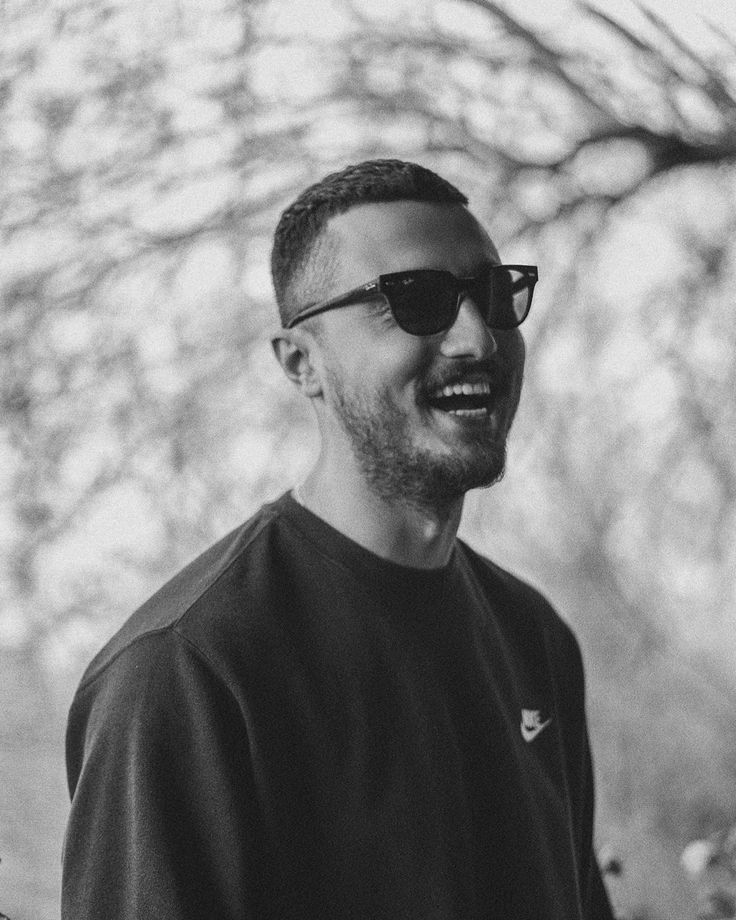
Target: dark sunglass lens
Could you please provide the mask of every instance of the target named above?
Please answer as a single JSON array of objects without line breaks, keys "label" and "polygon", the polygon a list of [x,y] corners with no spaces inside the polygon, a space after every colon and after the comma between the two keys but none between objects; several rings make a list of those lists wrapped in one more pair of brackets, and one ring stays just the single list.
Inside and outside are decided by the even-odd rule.
[{"label": "dark sunglass lens", "polygon": [[500,268],[490,272],[487,308],[487,323],[493,328],[505,329],[514,328],[522,322],[527,314],[531,298],[532,280],[525,272],[515,269]]},{"label": "dark sunglass lens", "polygon": [[396,275],[383,283],[383,291],[387,296],[397,323],[404,331],[414,335],[432,335],[450,327],[454,315],[457,296],[452,277],[446,272],[426,270]]}]

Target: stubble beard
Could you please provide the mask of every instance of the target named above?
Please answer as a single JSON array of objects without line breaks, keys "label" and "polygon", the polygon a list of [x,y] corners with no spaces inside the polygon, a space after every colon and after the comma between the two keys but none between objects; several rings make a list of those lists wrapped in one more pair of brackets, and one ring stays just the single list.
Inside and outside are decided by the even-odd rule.
[{"label": "stubble beard", "polygon": [[411,421],[383,392],[369,396],[348,391],[337,376],[329,373],[330,383],[336,415],[349,438],[352,451],[368,485],[376,496],[388,503],[396,502],[441,513],[446,511],[471,489],[491,486],[501,480],[505,472],[506,452],[506,433],[493,434],[488,429],[468,430],[458,442],[458,449],[441,452],[419,447],[410,439]]}]

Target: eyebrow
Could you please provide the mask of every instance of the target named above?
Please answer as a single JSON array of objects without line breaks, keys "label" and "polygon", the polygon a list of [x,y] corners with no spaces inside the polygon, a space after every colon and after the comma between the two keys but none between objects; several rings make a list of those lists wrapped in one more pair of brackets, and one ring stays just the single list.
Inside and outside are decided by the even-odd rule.
[{"label": "eyebrow", "polygon": [[[402,271],[423,271],[427,270],[438,271],[446,271],[458,278],[464,279],[467,278],[474,278],[479,273],[485,269],[504,264],[499,260],[485,259],[481,261],[474,263],[470,269],[457,272],[447,268],[440,268],[433,266],[412,267]],[[381,274],[391,274],[388,271]]]},{"label": "eyebrow", "polygon": [[487,268],[489,268],[503,264],[501,260],[485,259],[484,260],[476,264],[472,270],[471,274],[462,274],[455,277],[472,277],[479,272]]},{"label": "eyebrow", "polygon": [[453,275],[457,278],[472,278],[485,269],[503,264],[500,260],[485,259],[475,263],[471,269],[456,272],[444,267],[440,267],[436,264],[425,264],[420,266],[414,265],[404,269],[396,269],[381,272],[376,277],[410,271],[440,271],[447,272]]}]

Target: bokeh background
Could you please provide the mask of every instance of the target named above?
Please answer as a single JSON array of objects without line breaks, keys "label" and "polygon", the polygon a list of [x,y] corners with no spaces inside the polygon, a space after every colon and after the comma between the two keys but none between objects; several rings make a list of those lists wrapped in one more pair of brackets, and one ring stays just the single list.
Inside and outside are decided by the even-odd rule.
[{"label": "bokeh background", "polygon": [[736,5],[727,0],[572,3],[534,0],[4,0],[0,6],[0,362],[0,910],[15,920],[58,919],[60,857],[67,807],[63,759],[63,720],[85,663],[139,603],[185,562],[304,475],[316,448],[311,418],[280,375],[267,343],[275,320],[267,268],[270,237],[279,212],[302,187],[334,168],[368,157],[395,155],[433,167],[465,190],[507,261],[538,262],[541,279],[526,333],[529,355],[526,385],[503,484],[469,497],[461,534],[478,549],[542,587],[575,629],[584,648],[598,787],[598,845],[618,917],[654,920],[734,917],[736,745]]}]

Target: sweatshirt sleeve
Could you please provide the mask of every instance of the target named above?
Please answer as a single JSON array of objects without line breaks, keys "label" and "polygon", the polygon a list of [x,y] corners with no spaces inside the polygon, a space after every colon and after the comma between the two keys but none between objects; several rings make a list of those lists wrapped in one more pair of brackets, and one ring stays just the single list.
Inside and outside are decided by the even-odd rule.
[{"label": "sweatshirt sleeve", "polygon": [[595,796],[593,765],[586,714],[584,665],[578,643],[569,627],[554,629],[553,645],[556,649],[555,680],[556,690],[559,694],[567,763],[566,768],[572,808],[573,830],[578,854],[581,906],[585,920],[615,920],[597,861],[594,845]]},{"label": "sweatshirt sleeve", "polygon": [[593,840],[594,820],[594,795],[592,766],[586,727],[584,743],[584,767],[582,817],[581,871],[582,893],[586,920],[614,920],[611,906],[596,857]]},{"label": "sweatshirt sleeve", "polygon": [[224,683],[190,643],[171,629],[140,637],[80,687],[71,709],[67,734],[67,769],[72,802],[63,855],[62,920],[191,920],[217,916],[218,920],[247,920],[268,915],[259,901],[267,871],[263,828],[258,813],[244,713]]}]

